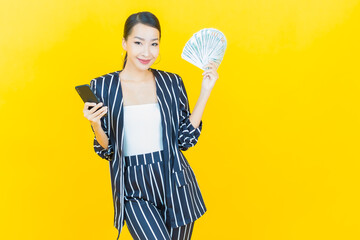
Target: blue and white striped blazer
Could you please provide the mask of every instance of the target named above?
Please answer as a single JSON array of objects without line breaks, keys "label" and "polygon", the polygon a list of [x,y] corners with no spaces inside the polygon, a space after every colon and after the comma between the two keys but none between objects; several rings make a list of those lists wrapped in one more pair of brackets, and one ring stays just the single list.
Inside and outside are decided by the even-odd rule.
[{"label": "blue and white striped blazer", "polygon": [[[195,176],[186,158],[180,150],[184,151],[196,144],[200,135],[202,128],[202,119],[198,128],[194,128],[189,119],[190,111],[187,95],[182,78],[177,74],[155,69],[149,68],[153,72],[156,82],[156,90],[157,98],[160,108],[163,131],[164,154],[167,158],[169,173],[165,177],[167,197],[166,198],[166,204],[169,210],[172,227],[178,227],[187,224],[196,220],[206,212],[206,208]],[[108,109],[107,117],[101,117],[101,123],[102,127],[109,139],[109,149],[105,149],[97,142],[95,134],[93,144],[95,152],[102,158],[109,161],[112,189],[114,208],[114,225],[120,233],[124,223],[124,157],[122,153],[124,137],[123,99],[119,74],[122,70],[118,70],[95,78],[90,81],[91,88]]]}]

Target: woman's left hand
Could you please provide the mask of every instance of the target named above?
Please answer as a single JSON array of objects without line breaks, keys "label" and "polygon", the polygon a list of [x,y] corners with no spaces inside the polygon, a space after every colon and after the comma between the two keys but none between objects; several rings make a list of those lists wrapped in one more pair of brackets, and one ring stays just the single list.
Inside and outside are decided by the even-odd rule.
[{"label": "woman's left hand", "polygon": [[[219,77],[217,71],[218,66],[215,62],[211,61],[209,61],[211,62],[203,67],[207,70],[205,70],[202,74],[204,77],[203,76],[202,86],[202,90],[210,92],[214,86],[216,81]],[[208,66],[211,69],[206,69]]]}]

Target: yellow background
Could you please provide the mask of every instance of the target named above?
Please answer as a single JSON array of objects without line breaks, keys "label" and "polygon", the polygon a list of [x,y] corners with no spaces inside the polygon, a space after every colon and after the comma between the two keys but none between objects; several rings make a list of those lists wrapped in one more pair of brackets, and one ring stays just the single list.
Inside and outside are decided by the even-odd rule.
[{"label": "yellow background", "polygon": [[[360,239],[359,153],[359,104],[360,0],[334,0],[178,1],[84,1],[0,1],[0,68],[1,156],[0,239],[116,239],[117,231],[113,226],[113,210],[109,167],[108,162],[97,156],[93,149],[93,134],[88,121],[83,116],[83,104],[74,88],[77,85],[89,83],[91,79],[110,72],[122,69],[123,59],[121,41],[125,20],[130,14],[140,11],[151,11],[159,18],[162,30],[160,62],[151,67],[179,74],[184,79],[192,110],[200,93],[202,71],[181,58],[181,52],[187,40],[196,32],[203,28],[217,28],[225,34],[228,44],[224,58],[218,70],[219,78],[212,92],[203,116],[203,130],[197,145],[185,153],[197,177],[208,211],[195,224],[193,239],[299,240],[310,239]],[[126,226],[121,235],[121,239],[131,239]]]}]

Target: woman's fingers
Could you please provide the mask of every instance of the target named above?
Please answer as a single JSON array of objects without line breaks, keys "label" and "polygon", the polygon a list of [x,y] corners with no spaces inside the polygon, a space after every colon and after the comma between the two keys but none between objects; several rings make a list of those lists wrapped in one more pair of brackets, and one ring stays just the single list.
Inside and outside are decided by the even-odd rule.
[{"label": "woman's fingers", "polygon": [[217,70],[213,69],[208,69],[210,70],[206,70],[201,74],[204,75],[208,73],[212,73]]},{"label": "woman's fingers", "polygon": [[[97,104],[92,102],[85,102],[84,108],[83,113],[84,111],[84,115],[89,121],[94,122],[96,122],[103,116],[107,113],[107,106],[101,107],[104,104],[101,102]],[[91,109],[87,109],[91,106],[93,107]]]},{"label": "woman's fingers", "polygon": [[[95,111],[95,110],[92,109],[97,109],[102,103],[101,102],[97,104],[93,102],[85,102],[84,107],[84,112],[87,111],[88,111],[91,113]],[[89,107],[90,107],[92,106],[92,107],[90,110]],[[93,111],[91,112],[90,112],[91,110]]]},{"label": "woman's fingers", "polygon": [[97,104],[93,102],[85,102],[83,110],[85,114],[85,111],[88,111],[88,109],[90,106],[94,106]]},{"label": "woman's fingers", "polygon": [[[203,73],[201,74],[204,75],[208,73],[211,73],[215,71],[216,71],[216,70],[218,66],[215,62],[211,61],[210,62],[210,63],[204,66],[205,69]],[[210,67],[209,68],[209,69],[206,68]]]},{"label": "woman's fingers", "polygon": [[[101,102],[97,104],[92,102],[86,102],[84,108],[84,113],[85,111],[88,112],[90,114],[91,114],[97,111],[97,109],[98,109],[104,104]],[[90,110],[89,107],[92,106],[92,107]]]},{"label": "woman's fingers", "polygon": [[212,61],[210,63],[215,69],[219,66],[218,65],[216,62]]},{"label": "woman's fingers", "polygon": [[106,106],[104,107],[95,113],[99,112],[99,114],[92,120],[95,122],[100,120],[100,118],[102,118],[107,112],[107,108]]},{"label": "woman's fingers", "polygon": [[216,70],[218,66],[216,62],[212,61],[211,61],[203,67],[207,70],[210,70],[205,68],[209,67],[211,69],[215,68]]},{"label": "woman's fingers", "polygon": [[95,118],[101,115],[104,116],[107,111],[107,106],[105,106],[101,108],[97,111],[92,114],[92,117]]},{"label": "woman's fingers", "polygon": [[89,110],[90,115],[91,114],[97,111],[97,109],[98,109],[104,104],[101,102],[97,104],[95,106]]},{"label": "woman's fingers", "polygon": [[107,111],[107,107],[105,106],[101,108],[100,109],[93,113],[90,113],[89,116],[90,119],[93,119],[97,117],[103,113],[105,114]]}]

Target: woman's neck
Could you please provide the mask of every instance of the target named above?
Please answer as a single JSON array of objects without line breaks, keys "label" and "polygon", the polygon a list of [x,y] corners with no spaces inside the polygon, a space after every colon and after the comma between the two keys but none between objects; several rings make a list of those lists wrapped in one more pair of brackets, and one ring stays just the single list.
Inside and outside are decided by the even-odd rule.
[{"label": "woman's neck", "polygon": [[146,70],[139,70],[135,68],[130,66],[130,64],[126,64],[125,68],[122,70],[120,74],[121,74],[120,78],[125,79],[125,81],[131,81],[140,82],[145,80],[148,79],[150,74],[151,74],[151,70],[150,69]]}]

